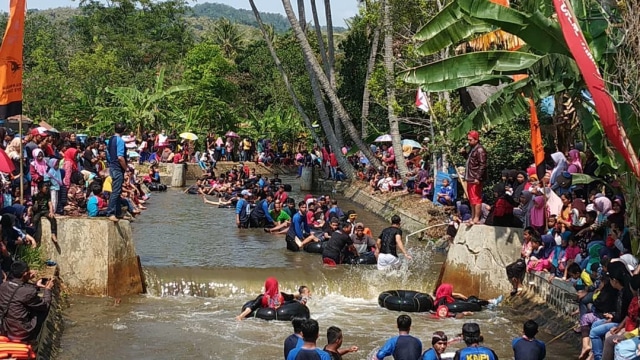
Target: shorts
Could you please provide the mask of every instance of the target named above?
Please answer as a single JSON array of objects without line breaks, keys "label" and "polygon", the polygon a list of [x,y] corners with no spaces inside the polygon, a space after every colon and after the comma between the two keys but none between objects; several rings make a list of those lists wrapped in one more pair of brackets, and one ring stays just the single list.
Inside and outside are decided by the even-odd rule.
[{"label": "shorts", "polygon": [[482,204],[482,184],[481,182],[476,184],[468,183],[467,184],[467,190],[470,204],[473,205],[478,205]]},{"label": "shorts", "polygon": [[291,237],[291,236],[287,234],[285,238],[286,244],[286,248],[291,251],[295,252],[299,252],[301,250],[301,246],[302,242],[297,236],[295,237]]},{"label": "shorts", "polygon": [[401,262],[397,257],[390,254],[380,253],[377,260],[377,266],[378,270],[383,270],[392,268],[396,268],[400,266]]}]

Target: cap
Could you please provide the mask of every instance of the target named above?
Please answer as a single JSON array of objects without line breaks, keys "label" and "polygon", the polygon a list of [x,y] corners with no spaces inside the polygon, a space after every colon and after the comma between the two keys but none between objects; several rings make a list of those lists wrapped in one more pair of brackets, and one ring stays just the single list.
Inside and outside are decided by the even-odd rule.
[{"label": "cap", "polygon": [[475,337],[480,335],[480,328],[478,324],[476,323],[465,323],[462,328],[462,333],[464,337]]},{"label": "cap", "polygon": [[48,135],[46,131],[46,130],[39,128],[34,128],[30,130],[29,134],[35,136],[37,135],[42,136],[46,136]]},{"label": "cap", "polygon": [[248,190],[242,190],[241,193],[242,196],[250,196],[252,195],[250,191]]},{"label": "cap", "polygon": [[467,136],[476,140],[479,140],[479,134],[476,130],[472,130],[468,132]]},{"label": "cap", "polygon": [[[441,341],[446,342],[448,341],[448,339],[445,333],[441,331],[437,331],[433,333],[432,340],[432,345],[434,345],[439,342]],[[441,305],[441,307],[444,306],[448,313],[448,309],[445,305]],[[440,308],[439,306],[438,310]]]},{"label": "cap", "polygon": [[355,228],[358,229],[364,229],[364,227],[363,223],[359,222],[360,223],[356,223]]}]

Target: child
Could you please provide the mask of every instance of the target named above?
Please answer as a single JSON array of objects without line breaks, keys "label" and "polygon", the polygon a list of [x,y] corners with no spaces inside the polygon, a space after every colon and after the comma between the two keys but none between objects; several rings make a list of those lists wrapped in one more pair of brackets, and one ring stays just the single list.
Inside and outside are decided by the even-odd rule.
[{"label": "child", "polygon": [[299,291],[298,300],[301,304],[306,305],[308,301],[312,296],[311,291],[308,287],[303,285],[299,287]]},{"label": "child", "polygon": [[45,181],[50,181],[50,188],[51,200],[54,211],[56,214],[58,211],[58,199],[59,193],[62,183],[62,177],[61,173],[59,169],[59,160],[55,158],[51,158],[48,162],[49,168],[45,176]]},{"label": "child", "polygon": [[33,196],[32,216],[32,222],[37,232],[38,228],[40,227],[41,217],[44,216],[49,220],[51,229],[51,240],[57,245],[57,224],[55,216],[55,210],[51,201],[51,195],[49,189],[49,183],[42,181],[38,183],[38,193]]},{"label": "child", "polygon": [[432,198],[433,192],[433,177],[429,177],[427,180],[426,184],[427,185],[422,188],[422,198],[423,200],[430,199]]},{"label": "child", "polygon": [[90,187],[91,191],[91,195],[87,201],[87,212],[89,217],[98,217],[107,216],[106,207],[106,203],[100,195],[102,193],[102,189],[100,185],[93,183]]},{"label": "child", "polygon": [[576,256],[580,253],[580,249],[575,238],[573,236],[569,236],[568,241],[568,245],[565,251],[565,255],[561,261],[564,265],[564,273],[563,280],[567,280],[567,270],[570,265],[575,262]]},{"label": "child", "polygon": [[442,186],[440,190],[437,195],[437,202],[441,204],[446,206],[450,206],[453,205],[453,190],[450,185],[449,179],[446,178],[442,180]]}]

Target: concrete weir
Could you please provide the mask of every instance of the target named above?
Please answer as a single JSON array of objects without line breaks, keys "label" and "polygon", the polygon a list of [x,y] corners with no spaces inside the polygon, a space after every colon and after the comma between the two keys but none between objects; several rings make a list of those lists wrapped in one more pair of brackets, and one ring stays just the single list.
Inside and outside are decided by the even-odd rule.
[{"label": "concrete weir", "polygon": [[479,295],[483,298],[491,298],[510,292],[512,287],[506,276],[505,267],[519,258],[522,244],[522,229],[477,225],[469,227],[462,225],[459,229],[455,238],[449,250],[443,273],[442,281],[454,284],[456,289],[464,289],[467,294]]},{"label": "concrete weir", "polygon": [[142,277],[138,260],[133,243],[131,227],[129,222],[125,220],[115,223],[104,218],[82,218],[61,217],[57,219],[58,229],[58,247],[50,240],[50,228],[49,223],[46,219],[42,220],[42,241],[48,258],[58,263],[59,269],[59,275],[67,292],[74,294],[117,297],[143,293]]}]

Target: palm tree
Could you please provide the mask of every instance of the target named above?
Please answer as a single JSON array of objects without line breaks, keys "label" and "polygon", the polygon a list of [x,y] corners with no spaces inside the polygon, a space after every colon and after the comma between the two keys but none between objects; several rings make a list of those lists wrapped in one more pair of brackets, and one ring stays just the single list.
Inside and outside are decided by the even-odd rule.
[{"label": "palm tree", "polygon": [[397,167],[401,175],[407,174],[408,170],[407,166],[404,160],[401,141],[401,136],[399,132],[399,123],[398,118],[395,112],[396,103],[394,59],[393,50],[393,28],[391,22],[391,12],[392,8],[390,0],[382,0],[383,4],[383,20],[384,42],[384,56],[385,78],[385,84],[387,96],[387,106],[389,126],[390,128],[389,133],[392,138],[392,143]]},{"label": "palm tree", "polygon": [[[346,129],[353,142],[369,161],[375,166],[379,166],[380,162],[373,154],[368,146],[363,140],[352,122],[348,114],[342,105],[331,85],[330,81],[324,73],[316,58],[314,53],[298,21],[295,16],[293,9],[289,0],[282,0],[284,8],[295,35],[302,48],[304,57],[309,63],[312,72],[310,75],[314,74],[319,82],[322,89],[327,96],[331,104],[337,111],[339,117]],[[335,149],[337,154],[339,154],[339,150]]]},{"label": "palm tree", "polygon": [[236,55],[245,47],[245,35],[243,31],[241,31],[237,24],[231,22],[230,19],[222,18],[215,22],[212,33],[208,35],[214,44],[218,45],[228,59],[235,59]]}]

